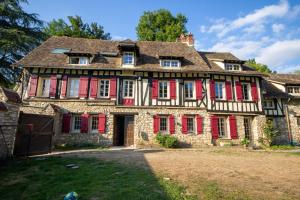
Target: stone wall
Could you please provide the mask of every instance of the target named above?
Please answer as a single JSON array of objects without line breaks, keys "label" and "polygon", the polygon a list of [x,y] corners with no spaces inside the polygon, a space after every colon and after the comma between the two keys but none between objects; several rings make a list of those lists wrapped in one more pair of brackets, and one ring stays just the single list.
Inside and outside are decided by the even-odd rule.
[{"label": "stone wall", "polygon": [[275,129],[278,131],[278,135],[275,140],[274,143],[275,144],[289,144],[289,140],[288,125],[285,117],[274,117],[273,120]]},{"label": "stone wall", "polygon": [[292,142],[295,144],[300,144],[300,127],[297,123],[297,118],[300,117],[300,99],[293,99],[295,100],[291,100],[288,105],[288,110],[290,123],[290,127]]}]

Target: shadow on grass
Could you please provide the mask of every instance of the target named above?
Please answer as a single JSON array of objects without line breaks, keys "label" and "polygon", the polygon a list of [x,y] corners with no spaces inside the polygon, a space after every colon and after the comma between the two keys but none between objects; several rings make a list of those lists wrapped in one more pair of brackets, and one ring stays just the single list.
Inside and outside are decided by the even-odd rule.
[{"label": "shadow on grass", "polygon": [[[81,153],[80,157],[76,157],[76,154],[72,154],[62,157],[59,156],[38,158],[32,158],[24,160],[17,160],[8,162],[5,166],[0,167],[0,199],[12,200],[15,199],[27,199],[34,200],[38,199],[45,200],[54,200],[63,199],[65,194],[72,191],[76,191],[79,195],[80,200],[88,199],[93,200],[102,199],[164,199],[168,200],[175,199],[195,199],[192,197],[186,196],[183,188],[169,180],[165,180],[154,175],[144,156],[145,153],[152,153],[157,151],[138,151],[134,153],[129,153],[130,150],[121,150],[123,151],[87,152]],[[112,157],[112,161],[101,159],[101,154],[105,153]],[[122,163],[114,162],[125,156],[128,156],[127,163]],[[79,166],[78,170],[65,167],[69,164],[75,164]],[[148,169],[144,169],[136,166],[136,162],[140,162]],[[95,157],[95,153],[100,156]]]}]

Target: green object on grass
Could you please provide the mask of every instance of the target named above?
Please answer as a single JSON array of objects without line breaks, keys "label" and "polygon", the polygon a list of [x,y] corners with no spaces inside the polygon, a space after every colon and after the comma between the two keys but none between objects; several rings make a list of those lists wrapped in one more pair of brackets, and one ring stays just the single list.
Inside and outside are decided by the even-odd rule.
[{"label": "green object on grass", "polygon": [[75,192],[71,192],[67,194],[64,198],[64,200],[77,200],[78,198],[78,194]]}]

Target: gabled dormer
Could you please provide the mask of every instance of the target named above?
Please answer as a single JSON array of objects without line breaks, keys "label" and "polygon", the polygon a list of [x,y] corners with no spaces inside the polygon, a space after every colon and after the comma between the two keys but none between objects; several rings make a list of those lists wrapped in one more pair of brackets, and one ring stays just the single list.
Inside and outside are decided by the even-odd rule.
[{"label": "gabled dormer", "polygon": [[179,68],[182,66],[181,62],[182,64],[183,57],[175,56],[159,56],[159,58],[160,66],[164,68]]},{"label": "gabled dormer", "polygon": [[92,54],[91,53],[79,52],[74,52],[71,51],[63,53],[66,54],[68,56],[67,61],[68,64],[77,65],[87,65],[91,63]]},{"label": "gabled dormer", "polygon": [[122,66],[125,67],[134,67],[136,64],[137,58],[139,54],[139,50],[137,45],[135,44],[137,43],[132,41],[128,39],[120,42],[119,43],[118,47],[121,57],[122,55]]}]

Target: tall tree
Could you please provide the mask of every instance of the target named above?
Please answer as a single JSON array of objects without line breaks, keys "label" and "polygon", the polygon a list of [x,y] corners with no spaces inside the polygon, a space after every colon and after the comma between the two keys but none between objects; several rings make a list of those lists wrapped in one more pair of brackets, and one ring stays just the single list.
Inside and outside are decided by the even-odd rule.
[{"label": "tall tree", "polygon": [[170,11],[163,9],[159,9],[159,10],[151,12],[151,11],[144,12],[144,14],[140,17],[139,22],[136,28],[137,36],[139,40],[154,41],[176,41],[176,38],[180,36],[181,33],[186,33],[187,31],[186,27],[185,26],[187,22],[187,18],[182,14],[178,14],[174,17],[170,12]]},{"label": "tall tree", "polygon": [[10,65],[21,58],[40,43],[43,39],[44,35],[42,32],[42,21],[38,19],[37,14],[30,14],[25,12],[21,7],[20,3],[27,3],[27,0],[1,0],[0,3],[0,85],[8,87],[14,84],[18,78],[21,72],[22,68],[11,68]]},{"label": "tall tree", "polygon": [[46,27],[44,29],[45,34],[49,37],[52,36],[61,36],[78,37],[85,38],[98,39],[102,39],[107,40],[111,39],[110,34],[111,33],[105,33],[104,30],[103,26],[99,25],[95,22],[94,22],[89,25],[88,23],[84,23],[81,18],[80,16],[68,16],[68,23],[66,22],[62,19],[55,20],[55,19],[48,23]]},{"label": "tall tree", "polygon": [[264,73],[275,73],[277,72],[275,71],[272,72],[272,71],[267,65],[259,63],[257,63],[255,59],[249,59],[246,63],[246,65],[256,70],[257,71]]}]

